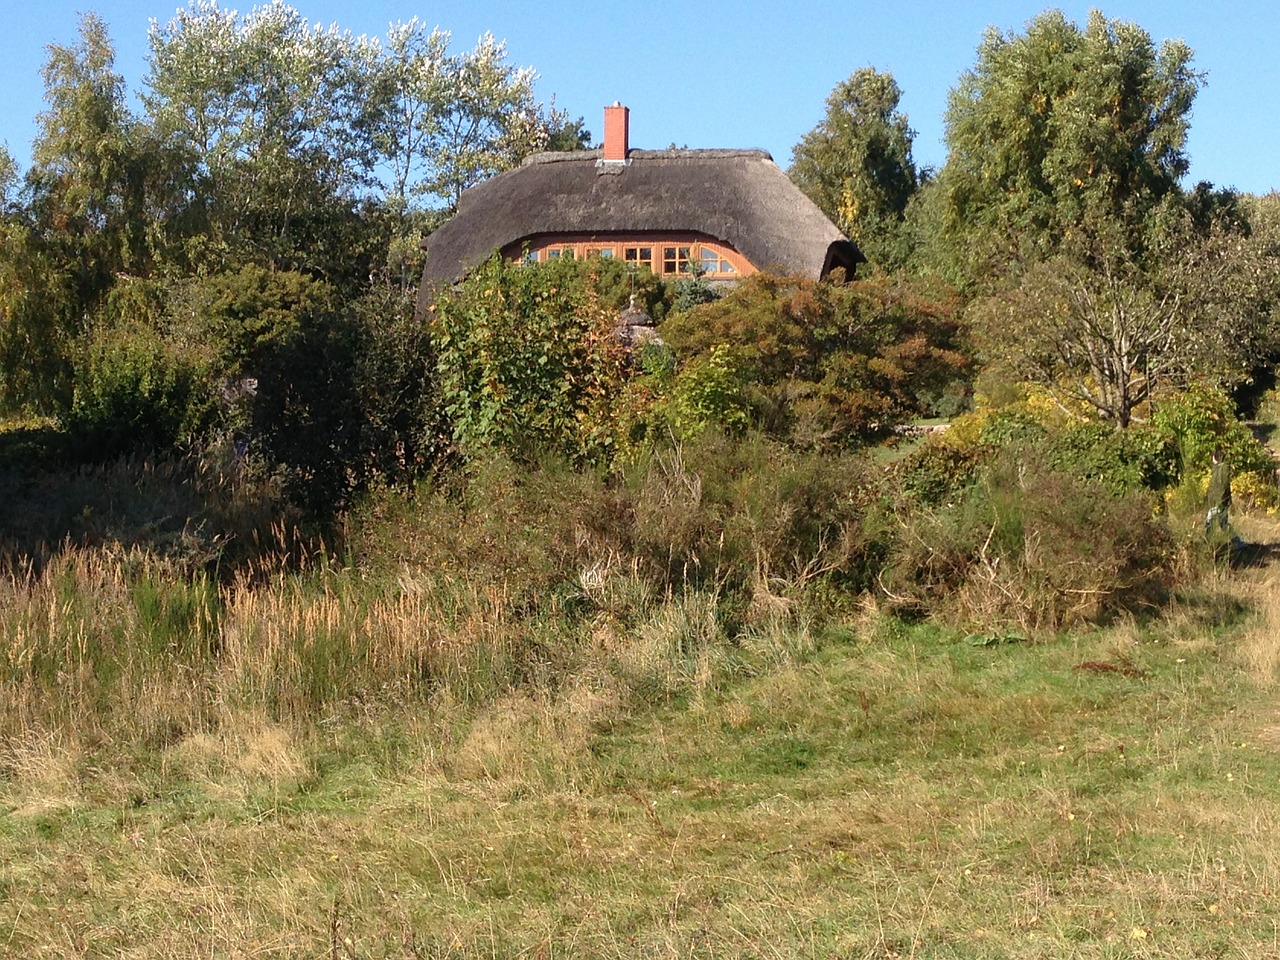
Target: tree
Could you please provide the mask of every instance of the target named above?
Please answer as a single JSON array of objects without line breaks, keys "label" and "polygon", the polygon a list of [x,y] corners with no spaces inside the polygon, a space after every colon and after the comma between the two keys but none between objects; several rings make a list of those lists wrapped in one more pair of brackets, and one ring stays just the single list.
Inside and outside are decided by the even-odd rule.
[{"label": "tree", "polygon": [[115,272],[144,267],[146,256],[145,225],[132,145],[137,124],[125,105],[124,81],[114,68],[114,50],[104,22],[92,13],[80,19],[78,44],[70,46],[51,44],[43,71],[47,109],[39,115],[37,135],[33,145],[33,166],[28,176],[34,214],[45,242],[59,246],[75,275],[82,306],[87,306],[109,287]]},{"label": "tree", "polygon": [[965,279],[981,279],[1004,268],[1013,254],[1034,260],[1050,256],[1087,221],[1126,223],[1135,242],[1141,244],[1147,216],[1168,196],[1175,194],[1188,165],[1184,150],[1192,104],[1203,78],[1191,68],[1192,52],[1182,41],[1166,41],[1157,48],[1146,31],[1134,24],[1111,20],[1094,10],[1083,31],[1055,10],[1033,19],[1022,36],[989,30],[979,47],[977,63],[951,93],[946,118],[948,159],[941,173],[943,240],[957,272]]},{"label": "tree", "polygon": [[899,266],[905,258],[902,224],[907,205],[919,185],[919,175],[912,158],[913,134],[906,116],[898,111],[900,90],[892,75],[869,68],[859,69],[834,89],[828,99],[825,119],[804,137],[794,149],[790,177],[863,251],[872,263],[888,267]]},{"label": "tree", "polygon": [[567,118],[534,100],[534,71],[509,65],[504,44],[485,34],[473,50],[451,54],[449,33],[427,28],[417,19],[391,26],[384,40],[310,25],[297,10],[279,1],[242,15],[220,8],[214,0],[193,0],[166,24],[153,26],[145,105],[156,130],[191,166],[192,194],[203,208],[208,235],[203,252],[218,268],[252,262],[317,273],[342,286],[365,281],[371,272],[387,271],[409,281],[422,234],[472,184],[519,162],[567,125]]},{"label": "tree", "polygon": [[295,9],[279,2],[257,8],[242,18],[209,0],[194,0],[165,25],[153,24],[150,36],[150,66],[143,103],[159,136],[189,162],[193,195],[202,209],[206,235],[201,253],[216,266],[261,261],[284,269],[303,268],[334,278],[367,276],[369,256],[354,217],[359,199],[371,184],[376,157],[369,114],[376,43],[333,28],[313,28]]},{"label": "tree", "polygon": [[114,69],[114,50],[102,20],[92,14],[81,17],[78,41],[73,45],[50,44],[42,71],[47,108],[39,115],[32,165],[25,178],[25,205],[21,210],[8,196],[17,174],[7,151],[0,159],[0,183],[6,200],[0,221],[0,370],[4,375],[0,404],[10,409],[22,407],[56,412],[69,401],[70,353],[76,338],[124,271],[144,272],[149,266],[148,236],[136,146],[136,124],[125,105],[123,80]]},{"label": "tree", "polygon": [[591,131],[585,127],[585,120],[581,115],[575,120],[570,120],[567,114],[557,112],[552,108],[546,148],[549,151],[568,152],[591,149],[592,139]]},{"label": "tree", "polygon": [[26,225],[0,220],[0,410],[13,411],[28,409],[54,413],[69,399],[68,379],[70,346],[76,331],[69,276],[44,252]]},{"label": "tree", "polygon": [[513,166],[532,151],[551,148],[570,149],[590,134],[554,108],[547,110],[533,100],[534,71],[509,66],[503,44],[486,34],[472,52],[449,53],[450,33],[428,28],[416,18],[391,26],[384,42],[376,46],[370,67],[371,83],[366,104],[376,152],[379,188],[390,227],[386,272],[407,289],[421,274],[421,237],[450,214],[462,191],[479,180]]},{"label": "tree", "polygon": [[20,178],[18,167],[7,148],[4,144],[0,144],[0,218],[12,213],[16,202],[12,193]]},{"label": "tree", "polygon": [[545,111],[534,97],[535,70],[509,65],[505,43],[486,33],[473,50],[457,55],[447,55],[450,34],[436,30],[427,35],[417,20],[392,29],[381,66],[387,108],[381,143],[397,174],[392,194],[409,199],[435,198],[451,211],[465,188],[519,163],[526,155],[545,148],[553,130],[565,125],[565,116]]},{"label": "tree", "polygon": [[1128,427],[1142,407],[1163,388],[1181,387],[1196,379],[1231,386],[1244,380],[1262,352],[1268,324],[1258,321],[1269,313],[1274,297],[1275,252],[1242,231],[1215,224],[1203,232],[1184,211],[1172,226],[1153,239],[1145,257],[1134,254],[1122,225],[1108,224],[1089,231],[1086,241],[1072,240],[1051,258],[1028,269],[1014,288],[979,302],[973,312],[988,360],[1006,364],[1018,377],[1044,385],[1065,404],[1084,405],[1119,427]]}]

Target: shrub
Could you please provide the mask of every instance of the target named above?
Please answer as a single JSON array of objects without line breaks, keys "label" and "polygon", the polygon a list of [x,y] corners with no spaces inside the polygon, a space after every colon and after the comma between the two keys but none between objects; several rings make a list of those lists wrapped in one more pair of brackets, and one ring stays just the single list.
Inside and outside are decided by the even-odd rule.
[{"label": "shrub", "polygon": [[731,591],[751,588],[786,591],[821,580],[832,581],[849,590],[865,589],[872,581],[886,550],[878,506],[882,493],[880,476],[864,457],[794,451],[757,433],[736,441],[712,430],[687,443],[657,452],[628,481],[634,495],[636,552],[642,563],[668,585],[715,585]]},{"label": "shrub", "polygon": [[206,368],[173,344],[164,342],[154,331],[140,324],[129,324],[102,331],[83,344],[75,362],[74,385],[71,407],[63,421],[78,455],[91,461],[131,453],[165,451],[192,443],[217,419],[214,389]]},{"label": "shrub", "polygon": [[1264,447],[1254,436],[1248,426],[1239,420],[1233,402],[1224,392],[1204,384],[1197,384],[1185,391],[1162,398],[1152,418],[1152,424],[1175,448],[1185,471],[1197,471],[1205,469],[1215,448],[1222,447],[1236,472],[1258,472],[1268,474],[1274,471],[1274,463]]},{"label": "shrub", "polygon": [[928,438],[906,456],[893,465],[893,475],[900,490],[921,505],[941,505],[953,499],[975,480],[982,458],[982,450],[977,445],[955,442],[948,434]]},{"label": "shrub", "polygon": [[960,348],[954,305],[899,282],[882,279],[839,285],[758,273],[746,278],[718,300],[668,317],[661,332],[685,363],[720,351],[752,386],[751,398],[756,424],[785,439],[820,448],[835,448],[856,444],[909,417],[918,415],[956,380],[967,362]]},{"label": "shrub", "polygon": [[694,358],[673,378],[667,398],[655,410],[659,418],[670,425],[676,437],[682,440],[693,437],[708,427],[716,428],[730,434],[739,434],[747,427],[749,420],[744,378],[734,362],[727,347],[718,344],[707,355]]},{"label": "shrub", "polygon": [[406,482],[435,465],[443,443],[430,333],[414,322],[412,297],[396,286],[378,285],[346,304],[332,286],[301,274],[247,266],[184,285],[172,308],[175,330],[202,344],[226,382],[252,376],[257,389],[239,405],[237,429],[262,469],[281,477],[291,498],[314,515],[327,516],[349,503],[354,493],[375,480]]},{"label": "shrub", "polygon": [[383,286],[373,288],[354,304],[357,324],[357,346],[354,361],[354,388],[361,425],[358,462],[352,466],[358,470],[362,483],[368,480],[410,481],[435,467],[442,450],[445,430],[436,383],[435,359],[428,328],[415,320],[413,298],[399,287]]},{"label": "shrub", "polygon": [[1097,481],[1114,493],[1142,489],[1160,491],[1175,481],[1178,473],[1176,448],[1167,435],[1150,426],[1140,425],[1121,430],[1109,424],[1091,421],[1076,423],[1045,440],[1044,445],[1046,463],[1051,467]]},{"label": "shrub", "polygon": [[535,265],[511,264],[496,255],[455,289],[440,292],[434,305],[431,326],[441,398],[456,445],[469,455],[496,449],[524,459],[533,459],[542,453],[561,454],[577,461],[606,459],[618,436],[613,407],[624,381],[627,354],[613,333],[614,307],[602,300],[588,279],[603,261],[566,261]]},{"label": "shrub", "polygon": [[1114,492],[1097,480],[1053,469],[1023,454],[999,459],[954,503],[933,511],[911,511],[905,515],[900,540],[885,577],[890,595],[912,609],[970,625],[1013,624],[1025,629],[1056,629],[1076,621],[1101,619],[1117,612],[1139,610],[1163,603],[1171,584],[1173,548],[1167,527],[1154,513],[1146,495]]}]

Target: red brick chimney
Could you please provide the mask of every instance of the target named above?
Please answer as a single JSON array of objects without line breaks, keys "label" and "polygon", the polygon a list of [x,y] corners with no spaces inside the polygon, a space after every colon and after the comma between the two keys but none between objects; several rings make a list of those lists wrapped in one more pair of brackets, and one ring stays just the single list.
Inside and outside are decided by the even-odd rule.
[{"label": "red brick chimney", "polygon": [[607,163],[621,163],[626,161],[629,147],[629,109],[616,100],[613,105],[605,107],[603,160]]}]

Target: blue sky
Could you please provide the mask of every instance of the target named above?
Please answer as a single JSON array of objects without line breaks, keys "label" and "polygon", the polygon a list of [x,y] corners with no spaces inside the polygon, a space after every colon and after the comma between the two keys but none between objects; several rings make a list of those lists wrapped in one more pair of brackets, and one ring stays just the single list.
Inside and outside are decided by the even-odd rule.
[{"label": "blue sky", "polygon": [[[971,2],[848,0],[781,4],[754,0],[713,3],[533,3],[528,0],[459,0],[430,7],[401,0],[297,0],[293,5],[308,19],[361,33],[382,34],[390,22],[417,17],[453,33],[455,51],[469,47],[486,30],[508,41],[510,61],[539,71],[539,96],[586,120],[589,130],[602,134],[602,106],[617,99],[631,107],[631,145],[656,149],[668,146],[765,148],[786,168],[795,142],[821,119],[829,90],[860,66],[892,71],[904,93],[902,105],[917,133],[916,162],[939,167],[945,159],[942,119],[948,92],[973,59],[984,28],[1018,29],[1048,5],[1016,0],[978,0]],[[1157,40],[1180,37],[1191,46],[1209,82],[1196,101],[1189,146],[1191,177],[1259,194],[1280,186],[1280,111],[1270,105],[1280,86],[1280,17],[1273,3],[1253,0],[1214,5],[1186,0],[1120,0],[1111,4],[1063,3],[1056,5],[1079,23],[1098,5],[1109,17],[1138,22]],[[0,0],[0,139],[25,166],[42,92],[39,72],[48,42],[74,42],[78,11],[92,9],[106,19],[118,53],[117,67],[135,92],[146,73],[147,28],[151,19],[166,21],[180,4],[171,0]],[[222,7],[249,10],[253,3],[222,2]]]}]

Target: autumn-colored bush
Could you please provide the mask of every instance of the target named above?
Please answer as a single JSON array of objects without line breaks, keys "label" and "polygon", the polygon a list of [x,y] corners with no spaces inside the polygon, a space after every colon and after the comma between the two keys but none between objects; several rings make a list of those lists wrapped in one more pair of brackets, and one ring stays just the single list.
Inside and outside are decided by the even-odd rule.
[{"label": "autumn-colored bush", "polygon": [[746,278],[718,300],[669,316],[660,329],[683,363],[722,351],[749,385],[757,424],[778,436],[819,449],[846,447],[888,430],[893,424],[926,411],[929,398],[940,394],[959,377],[966,365],[955,304],[903,281],[880,278],[841,285],[759,273]]}]

